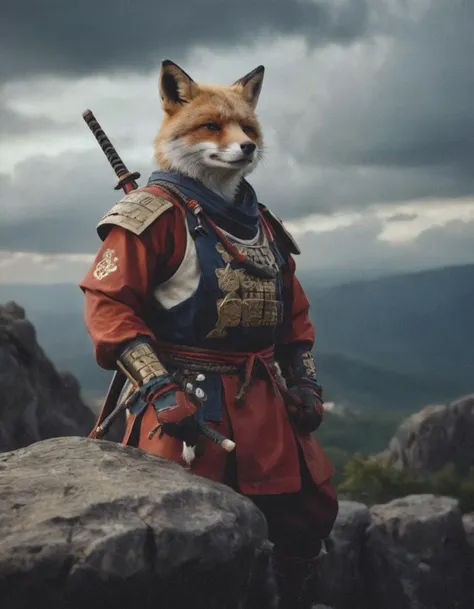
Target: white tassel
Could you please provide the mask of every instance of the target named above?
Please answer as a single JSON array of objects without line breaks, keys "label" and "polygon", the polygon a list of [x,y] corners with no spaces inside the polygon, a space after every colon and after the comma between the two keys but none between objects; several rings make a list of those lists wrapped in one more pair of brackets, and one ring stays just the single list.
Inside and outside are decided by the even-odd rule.
[{"label": "white tassel", "polygon": [[190,465],[194,460],[196,456],[195,453],[195,446],[189,446],[184,442],[183,441],[183,446],[182,455],[183,459],[187,465]]}]

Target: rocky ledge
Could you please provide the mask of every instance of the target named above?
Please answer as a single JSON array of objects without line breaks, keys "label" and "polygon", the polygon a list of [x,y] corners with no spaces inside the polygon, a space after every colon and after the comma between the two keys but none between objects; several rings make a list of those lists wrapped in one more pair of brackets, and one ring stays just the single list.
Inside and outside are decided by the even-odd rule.
[{"label": "rocky ledge", "polygon": [[456,472],[461,475],[467,475],[471,467],[474,467],[474,395],[469,395],[445,405],[428,406],[407,418],[400,426],[385,452],[379,455],[380,459],[388,465],[401,469],[407,469],[419,475],[424,476],[437,472],[448,464],[452,464]]},{"label": "rocky ledge", "polygon": [[[188,609],[276,609],[276,593],[265,519],[252,502],[224,486],[193,475],[171,462],[136,449],[109,442],[72,437],[46,440],[0,456],[0,606],[10,609],[29,609],[37,606],[37,599],[50,609],[81,609],[128,608],[138,603],[143,609]],[[474,548],[472,542],[472,515],[461,515],[455,499],[418,494],[370,508],[357,502],[341,501],[340,512],[328,545],[329,551],[322,565],[320,609],[471,609],[474,605]]]},{"label": "rocky ledge", "polygon": [[339,515],[332,534],[333,550],[327,555],[322,574],[321,600],[335,609],[471,609],[474,605],[474,548],[472,544],[472,515],[463,517],[455,499],[430,495],[412,495],[370,508],[357,502],[342,501]]},{"label": "rocky ledge", "polygon": [[267,530],[265,519],[250,501],[226,487],[192,475],[180,467],[155,456],[110,442],[76,438],[48,439],[23,449],[0,454],[0,606],[10,609],[29,609],[40,604],[51,609],[89,609],[120,608],[212,609],[274,608],[275,591],[270,568],[271,547],[266,540]]},{"label": "rocky ledge", "polygon": [[81,399],[79,384],[71,373],[59,373],[37,343],[35,328],[26,318],[24,309],[15,303],[11,302],[0,308],[0,452],[17,449],[46,438],[75,435],[86,436],[92,428],[95,418],[92,412]]}]

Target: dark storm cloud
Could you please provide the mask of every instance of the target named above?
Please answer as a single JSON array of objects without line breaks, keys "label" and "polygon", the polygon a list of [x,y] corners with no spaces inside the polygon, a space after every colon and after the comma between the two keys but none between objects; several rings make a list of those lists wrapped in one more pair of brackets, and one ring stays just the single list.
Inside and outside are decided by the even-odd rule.
[{"label": "dark storm cloud", "polygon": [[[340,96],[329,80],[317,82],[317,72],[308,84],[308,74],[301,73],[301,96],[321,86],[331,99],[324,113],[301,128],[291,116],[292,92],[281,86],[282,99],[288,94],[288,115],[283,112],[271,127],[278,133],[277,151],[284,161],[264,164],[251,179],[262,201],[285,219],[293,219],[313,213],[359,210],[372,204],[400,202],[423,198],[450,199],[474,194],[474,71],[471,66],[474,49],[474,4],[457,0],[435,0],[419,20],[397,19],[382,24],[392,37],[386,60],[369,80],[363,80],[363,66],[352,66],[342,77],[352,85]],[[89,0],[66,7],[66,3],[55,2],[56,13],[49,13],[52,2],[43,11],[41,28],[37,16],[26,19],[25,35],[35,31],[28,46],[1,35],[7,16],[14,27],[13,10],[1,16],[0,46],[9,44],[13,67],[21,64],[26,72],[58,70],[73,73],[124,68],[139,69],[157,65],[164,55],[178,57],[198,41],[214,46],[245,41],[263,32],[303,33],[322,44],[331,40],[346,42],[367,33],[371,19],[366,6],[382,7],[382,0],[354,2],[284,3],[248,0],[248,4],[206,2],[205,7],[216,8],[212,18],[206,17],[200,4],[186,3],[186,10],[173,3],[150,5],[149,12],[134,8],[129,20],[123,20],[124,3],[115,3],[117,15],[122,11],[122,18],[115,23],[114,10],[87,24],[79,15],[92,5]],[[94,228],[101,215],[115,203],[118,195],[112,189],[114,178],[100,151],[68,154],[52,159],[31,157],[16,167],[13,179],[0,175],[0,201],[13,201],[16,208],[0,218],[0,249],[50,253],[94,253],[99,243]],[[472,224],[460,224],[427,232],[416,240],[416,244],[394,248],[376,240],[379,223],[308,236],[308,252],[321,243],[318,257],[327,266],[340,259],[341,267],[360,250],[364,263],[385,266],[423,260],[428,264],[467,259],[472,251]],[[3,126],[19,133],[27,131],[26,118],[10,113]],[[84,32],[94,33],[94,40],[86,46],[84,36],[70,28],[73,22]],[[302,170],[294,181],[286,164],[286,156]],[[215,27],[225,6],[227,29]],[[125,140],[116,144],[126,159],[129,142]],[[53,37],[48,35],[62,18],[64,24]],[[151,167],[132,167],[141,171],[144,181]],[[129,23],[134,24],[128,35],[123,34]],[[0,47],[0,71],[5,57]],[[108,35],[99,40],[103,27]],[[405,214],[394,220],[409,220]]]},{"label": "dark storm cloud", "polygon": [[113,190],[114,180],[113,174],[100,151],[70,154],[61,158],[49,159],[45,157],[32,158],[18,165],[13,178],[8,178],[0,174],[0,200],[7,201],[7,211],[2,212],[2,219],[0,223],[0,250],[48,253],[90,253],[98,248],[99,242],[95,229],[97,222],[118,199],[119,194]]},{"label": "dark storm cloud", "polygon": [[438,168],[434,171],[428,168],[413,168],[402,170],[397,167],[374,167],[369,174],[360,171],[358,166],[327,167],[320,171],[316,171],[314,166],[307,166],[308,179],[303,183],[298,180],[291,180],[282,173],[260,170],[252,180],[258,187],[258,191],[263,200],[274,207],[277,213],[288,219],[316,213],[329,213],[359,210],[363,210],[369,206],[380,204],[397,204],[405,201],[438,198],[454,199],[471,195],[474,191],[474,172],[460,178],[459,172],[451,167]]},{"label": "dark storm cloud", "polygon": [[46,133],[51,134],[55,132],[60,132],[64,134],[67,129],[74,129],[74,124],[69,124],[59,123],[47,116],[40,116],[30,117],[23,115],[9,107],[0,95],[0,137],[17,137],[26,136],[30,137],[40,133]]},{"label": "dark storm cloud", "polygon": [[[0,224],[0,250],[36,252],[48,254],[63,253],[88,253],[96,251],[99,245],[95,227],[103,214],[115,204],[121,195],[112,189],[116,180],[100,149],[79,153],[72,153],[54,158],[41,157],[31,158],[18,165],[13,178],[0,174],[0,200],[8,201],[7,211],[2,213]],[[421,173],[407,185],[404,174],[399,172],[384,172],[367,182],[355,173],[346,170],[343,176],[327,175],[305,185],[281,179],[278,171],[261,170],[249,181],[256,186],[259,198],[286,221],[317,212],[349,211],[361,206],[360,201],[371,202],[372,193],[391,192],[395,201],[411,193],[426,191],[430,175]],[[310,235],[308,240],[321,241],[334,240],[334,248],[329,248],[322,260],[329,265],[333,251],[343,244],[344,256],[361,246],[359,230],[367,231],[366,238],[374,242],[381,227],[380,221],[371,220],[369,224],[346,228],[339,232]],[[445,185],[441,179],[435,185],[438,192],[446,194],[457,187],[454,181],[448,181]],[[152,168],[151,164],[134,167],[143,174],[139,184],[144,184]],[[385,251],[386,245],[380,242],[377,246],[366,244],[367,252]],[[405,221],[416,218],[416,214],[399,214],[394,220]],[[387,256],[377,257],[378,261],[386,263],[391,255],[387,252]],[[466,225],[460,224],[462,236],[466,236]],[[419,242],[428,248],[433,241],[423,241]],[[126,148],[118,147],[124,151],[124,158],[128,157]],[[440,257],[444,255],[444,250],[440,249]]]},{"label": "dark storm cloud", "polygon": [[470,178],[474,164],[474,71],[471,66],[474,55],[474,3],[461,0],[433,0],[419,21],[406,20],[403,27],[394,28],[394,45],[386,61],[367,91],[354,91],[353,97],[345,100],[334,113],[334,125],[329,120],[313,140],[318,143],[313,155],[321,161],[334,165],[352,165],[366,167],[398,167],[402,169],[427,168],[434,173],[439,170],[457,172],[461,191],[464,178],[472,185]]},{"label": "dark storm cloud", "polygon": [[287,149],[291,146],[296,163],[306,167],[309,173],[315,167],[314,192],[302,197],[298,210],[300,214],[349,208],[362,208],[370,204],[424,198],[461,197],[474,194],[474,71],[471,66],[474,55],[474,3],[460,0],[433,0],[417,19],[394,22],[390,37],[390,46],[384,61],[368,79],[362,69],[336,75],[342,82],[339,95],[333,95],[316,122],[312,117],[313,109],[309,98],[305,118],[295,115],[280,123],[278,130],[279,146]]},{"label": "dark storm cloud", "polygon": [[25,77],[37,73],[82,74],[124,69],[143,70],[156,66],[165,57],[182,58],[190,48],[197,44],[231,46],[237,43],[251,43],[261,34],[303,34],[316,45],[330,42],[346,43],[366,34],[370,19],[369,0],[341,0],[334,2],[327,0],[241,0],[237,3],[223,0],[165,0],[141,0],[134,2],[127,0],[84,0],[74,3],[56,0],[40,3],[35,0],[7,0],[6,6],[2,6],[0,25],[0,81]]},{"label": "dark storm cloud", "polygon": [[474,72],[472,68],[472,58],[474,54],[474,3],[461,0],[440,0],[434,2],[419,26],[407,28],[401,39],[392,69],[381,75],[379,86],[380,99],[374,102],[371,133],[372,150],[366,154],[365,162],[404,166],[422,166],[441,167],[450,165],[471,173],[474,162],[474,118],[472,102],[474,95]]}]

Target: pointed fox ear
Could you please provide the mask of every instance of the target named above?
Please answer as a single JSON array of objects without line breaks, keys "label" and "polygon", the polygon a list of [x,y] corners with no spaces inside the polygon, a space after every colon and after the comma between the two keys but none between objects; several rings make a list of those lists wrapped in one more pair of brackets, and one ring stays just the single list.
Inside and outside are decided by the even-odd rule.
[{"label": "pointed fox ear", "polygon": [[241,89],[246,101],[255,109],[258,101],[262,86],[265,68],[261,65],[246,75],[235,82],[234,82],[232,86]]},{"label": "pointed fox ear", "polygon": [[159,84],[159,90],[163,109],[170,114],[179,109],[180,105],[190,102],[197,93],[199,88],[198,86],[184,70],[170,60],[162,61]]}]

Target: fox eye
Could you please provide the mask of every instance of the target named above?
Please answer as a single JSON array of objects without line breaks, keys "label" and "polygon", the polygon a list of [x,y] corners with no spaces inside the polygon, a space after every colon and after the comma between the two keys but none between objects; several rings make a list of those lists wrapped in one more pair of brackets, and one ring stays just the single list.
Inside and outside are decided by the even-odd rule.
[{"label": "fox eye", "polygon": [[255,134],[255,129],[250,125],[243,125],[242,128],[243,132],[247,134]]},{"label": "fox eye", "polygon": [[218,131],[221,129],[220,125],[214,122],[211,122],[204,124],[203,127],[211,131]]}]

